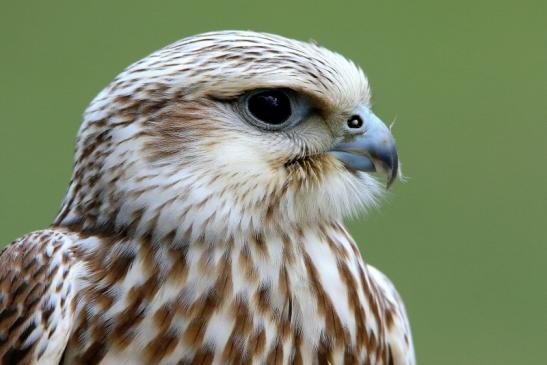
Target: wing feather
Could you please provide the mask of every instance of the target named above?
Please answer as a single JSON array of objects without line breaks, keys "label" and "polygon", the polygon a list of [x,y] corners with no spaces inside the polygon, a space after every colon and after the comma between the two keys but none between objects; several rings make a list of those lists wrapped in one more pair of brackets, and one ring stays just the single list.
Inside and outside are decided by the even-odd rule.
[{"label": "wing feather", "polygon": [[387,325],[389,346],[394,365],[416,365],[415,355],[410,327],[408,318],[404,304],[395,287],[391,281],[381,271],[370,265],[366,266],[373,280],[381,290],[386,301],[388,318]]},{"label": "wing feather", "polygon": [[72,304],[75,290],[74,280],[77,269],[70,248],[70,239],[63,233],[51,230],[45,230],[30,234],[14,242],[0,253],[0,364],[58,364],[68,341],[74,312]]}]

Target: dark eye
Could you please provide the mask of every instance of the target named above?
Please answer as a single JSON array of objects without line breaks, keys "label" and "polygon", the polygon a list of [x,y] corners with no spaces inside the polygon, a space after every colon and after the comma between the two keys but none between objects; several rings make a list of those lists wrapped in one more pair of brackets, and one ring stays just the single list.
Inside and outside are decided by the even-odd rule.
[{"label": "dark eye", "polygon": [[272,125],[281,125],[289,119],[292,113],[290,99],[286,92],[282,90],[266,90],[264,91],[258,92],[250,96],[247,101],[248,105],[248,109],[252,116],[262,122]]}]

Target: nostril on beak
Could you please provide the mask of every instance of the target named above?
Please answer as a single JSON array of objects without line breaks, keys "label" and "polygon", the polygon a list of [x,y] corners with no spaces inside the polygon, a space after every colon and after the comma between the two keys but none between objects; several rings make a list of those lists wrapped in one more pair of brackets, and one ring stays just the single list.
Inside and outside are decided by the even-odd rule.
[{"label": "nostril on beak", "polygon": [[347,121],[347,126],[351,129],[361,129],[364,123],[362,118],[358,115],[352,115]]}]

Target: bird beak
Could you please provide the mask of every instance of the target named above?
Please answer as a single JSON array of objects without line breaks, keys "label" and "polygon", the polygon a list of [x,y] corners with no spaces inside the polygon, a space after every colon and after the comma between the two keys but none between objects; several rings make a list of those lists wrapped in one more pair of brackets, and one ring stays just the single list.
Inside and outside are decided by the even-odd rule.
[{"label": "bird beak", "polygon": [[336,144],[330,151],[335,156],[351,169],[368,172],[374,172],[379,171],[387,174],[387,188],[389,188],[397,177],[399,169],[399,161],[395,141],[388,127],[375,115],[367,107],[359,107],[356,115],[362,119],[363,123],[362,131],[355,131],[347,126],[345,128],[344,140]]}]

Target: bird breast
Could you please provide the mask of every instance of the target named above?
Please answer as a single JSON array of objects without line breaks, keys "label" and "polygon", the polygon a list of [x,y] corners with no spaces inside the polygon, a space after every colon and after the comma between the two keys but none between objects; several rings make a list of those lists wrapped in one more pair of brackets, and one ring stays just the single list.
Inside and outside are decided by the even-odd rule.
[{"label": "bird breast", "polygon": [[119,364],[121,360],[134,364],[185,364],[203,360],[207,363],[251,363],[269,361],[276,363],[321,363],[325,359],[340,363],[349,358],[361,362],[368,358],[380,361],[388,356],[386,345],[379,330],[383,318],[381,301],[371,300],[376,289],[368,277],[367,270],[352,239],[341,225],[335,224],[293,231],[251,235],[244,240],[227,240],[224,245],[207,245],[202,242],[180,245],[164,245],[145,239],[111,239],[97,235],[82,237],[76,254],[84,261],[87,272],[82,277],[76,311],[77,322],[65,356],[67,363],[88,364],[102,358],[101,364]]}]

